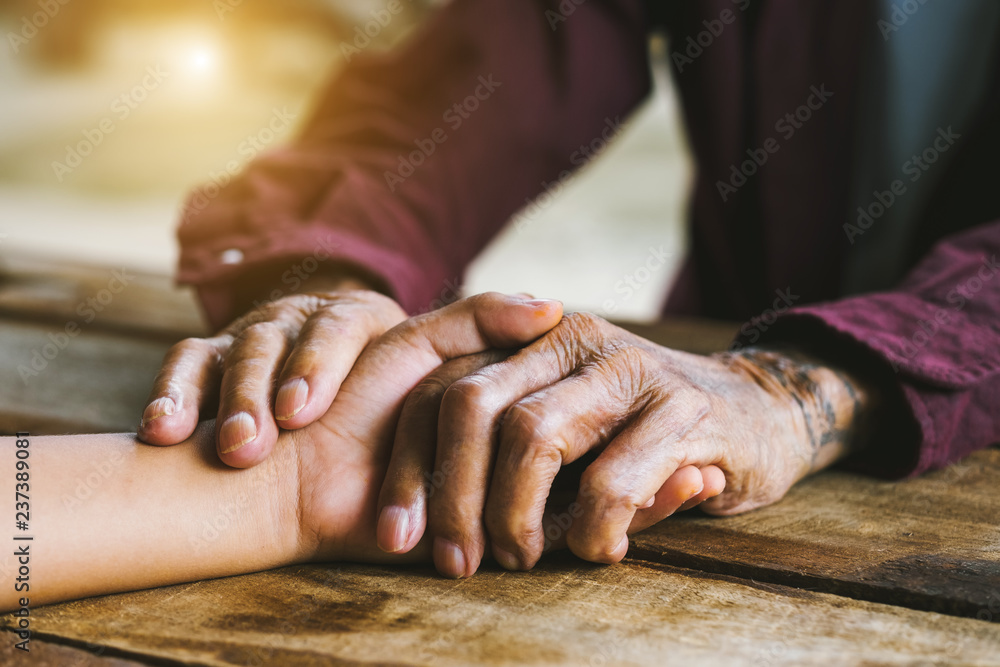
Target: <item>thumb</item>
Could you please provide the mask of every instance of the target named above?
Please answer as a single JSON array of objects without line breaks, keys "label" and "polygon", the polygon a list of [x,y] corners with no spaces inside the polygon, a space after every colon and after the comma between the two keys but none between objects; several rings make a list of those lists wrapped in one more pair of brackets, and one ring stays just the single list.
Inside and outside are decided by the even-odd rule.
[{"label": "thumb", "polygon": [[437,357],[439,364],[460,356],[484,352],[492,348],[518,347],[531,342],[557,325],[562,318],[562,305],[558,300],[534,299],[525,295],[509,296],[491,292],[473,296],[427,314],[413,318],[397,327],[399,335],[405,338],[410,345],[415,345]]},{"label": "thumb", "polygon": [[527,344],[555,327],[562,319],[562,305],[559,301],[530,299],[493,293],[484,293],[457,302],[432,312],[411,318],[388,331],[366,348],[345,381],[327,417],[331,421],[359,411],[370,419],[364,441],[374,436],[376,441],[391,433],[392,425],[405,397],[427,375],[448,360],[497,348],[509,348]]},{"label": "thumb", "polygon": [[484,293],[464,299],[437,310],[407,320],[387,332],[368,347],[359,359],[351,375],[357,383],[375,390],[388,380],[407,387],[407,392],[424,377],[444,362],[458,357],[484,352],[490,349],[515,347],[529,343],[556,326],[562,318],[562,303],[551,300],[527,299],[495,293]]}]

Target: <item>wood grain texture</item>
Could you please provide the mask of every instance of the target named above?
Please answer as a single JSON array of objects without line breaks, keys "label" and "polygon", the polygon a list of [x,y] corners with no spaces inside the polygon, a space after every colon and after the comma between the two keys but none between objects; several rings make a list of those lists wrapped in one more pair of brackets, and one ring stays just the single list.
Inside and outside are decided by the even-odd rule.
[{"label": "wood grain texture", "polygon": [[[782,503],[731,519],[679,516],[634,537],[628,560],[613,568],[584,564],[563,553],[547,557],[534,572],[513,574],[489,569],[464,582],[441,579],[427,569],[394,569],[348,565],[294,567],[276,571],[61,604],[32,610],[37,642],[30,658],[0,646],[0,665],[174,665],[485,664],[660,665],[670,663],[774,665],[901,664],[996,664],[1000,643],[1000,621],[1000,497],[994,490],[1000,474],[1000,452],[991,450],[921,479],[890,483],[837,472],[827,472],[795,488]],[[80,302],[102,290],[110,274],[104,270],[43,271],[20,267],[0,280],[0,383],[0,431],[29,430],[36,434],[134,430],[155,372],[170,341],[202,333],[191,296],[171,292],[167,279],[153,276],[138,280],[51,360],[41,374],[22,383],[16,369],[72,319]],[[692,352],[709,353],[727,346],[735,326],[686,321],[625,327],[660,343]]]},{"label": "wood grain texture", "polygon": [[12,633],[0,633],[0,665],[7,667],[136,667],[150,663],[138,661],[111,656],[111,651],[104,647],[84,644],[79,647],[62,645],[34,637],[30,640],[28,653],[13,647],[14,641],[19,641]]},{"label": "wood grain texture", "polygon": [[563,555],[528,573],[507,573],[489,569],[466,581],[445,580],[424,569],[390,569],[362,566],[301,566],[257,574],[80,601],[38,609],[33,613],[35,629],[58,635],[65,641],[103,645],[128,658],[158,660],[171,664],[228,665],[590,665],[756,665],[934,664],[958,660],[963,664],[993,664],[1000,653],[1000,633],[991,624],[695,572],[636,560],[609,567],[585,564]]},{"label": "wood grain texture", "polygon": [[173,287],[172,277],[112,267],[97,267],[84,264],[54,264],[44,259],[19,256],[5,256],[0,271],[0,315],[10,320],[42,322],[51,325],[54,330],[62,330],[68,322],[75,322],[85,330],[115,330],[127,332],[132,338],[150,338],[163,341],[173,341],[190,336],[200,336],[208,333],[200,315],[192,290]]},{"label": "wood grain texture", "polygon": [[949,468],[911,480],[888,482],[831,470],[799,484],[778,504],[739,516],[720,518],[694,514],[667,520],[634,537],[629,556],[886,603],[1000,622],[1000,496],[995,489],[1000,476],[1000,449],[986,449]]},{"label": "wood grain texture", "polygon": [[[125,334],[96,330],[84,330],[72,339],[67,338],[64,348],[49,347],[50,358],[42,358],[32,366],[36,354],[42,354],[47,345],[53,345],[50,335],[59,328],[37,323],[16,323],[0,318],[0,432],[11,434],[17,431],[28,431],[36,435],[71,433],[132,432],[137,428],[153,380],[168,346],[166,342],[148,341]],[[41,368],[36,376],[19,368]]]}]

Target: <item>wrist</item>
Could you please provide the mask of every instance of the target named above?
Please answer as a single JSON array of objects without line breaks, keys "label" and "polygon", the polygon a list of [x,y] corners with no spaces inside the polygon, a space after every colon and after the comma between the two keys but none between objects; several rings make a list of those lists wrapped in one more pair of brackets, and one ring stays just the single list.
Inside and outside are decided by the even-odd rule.
[{"label": "wrist", "polygon": [[265,490],[260,505],[259,525],[262,531],[259,544],[273,544],[275,562],[284,565],[308,561],[314,546],[306,540],[302,526],[301,481],[299,451],[303,430],[281,431],[272,454],[262,463],[254,468],[254,479],[247,479],[250,486],[262,485]]},{"label": "wrist", "polygon": [[735,353],[725,353],[730,364],[737,358],[740,365],[750,365],[755,369],[751,374],[765,390],[782,395],[801,417],[798,428],[803,432],[802,437],[809,449],[809,473],[818,471],[862,448],[867,440],[871,416],[879,401],[875,388],[844,368],[832,365],[810,354],[791,347],[770,347],[749,347]]}]

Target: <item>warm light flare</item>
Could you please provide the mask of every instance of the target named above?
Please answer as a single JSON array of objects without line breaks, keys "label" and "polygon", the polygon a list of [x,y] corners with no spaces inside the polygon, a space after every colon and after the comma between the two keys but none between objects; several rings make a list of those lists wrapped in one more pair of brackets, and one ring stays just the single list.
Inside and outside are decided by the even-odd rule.
[{"label": "warm light flare", "polygon": [[194,72],[202,74],[206,74],[210,73],[216,69],[218,62],[218,57],[215,51],[209,47],[198,47],[191,52],[188,57],[188,66]]}]

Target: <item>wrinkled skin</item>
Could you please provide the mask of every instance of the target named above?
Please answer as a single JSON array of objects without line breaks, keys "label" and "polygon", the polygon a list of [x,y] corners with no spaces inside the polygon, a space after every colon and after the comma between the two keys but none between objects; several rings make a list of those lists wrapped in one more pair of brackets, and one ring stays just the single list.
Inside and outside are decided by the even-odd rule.
[{"label": "wrinkled skin", "polygon": [[[866,396],[850,378],[796,355],[759,351],[703,357],[658,346],[590,314],[570,314],[542,338],[505,359],[460,360],[441,367],[414,389],[404,406],[392,460],[380,498],[379,545],[388,552],[405,552],[418,542],[426,528],[434,537],[433,556],[439,571],[450,577],[474,574],[490,541],[497,562],[511,569],[531,568],[547,548],[565,543],[582,559],[607,563],[620,561],[628,549],[627,535],[654,524],[673,513],[699,503],[711,514],[736,514],[778,501],[796,481],[842,457],[854,439]],[[575,503],[554,508],[550,491],[557,474],[569,463],[597,454],[581,475]]]},{"label": "wrinkled skin", "polygon": [[281,456],[295,456],[298,473],[297,502],[300,550],[299,560],[342,560],[389,561],[426,559],[429,551],[423,544],[405,558],[386,554],[376,546],[376,511],[379,491],[385,475],[399,414],[408,394],[431,372],[450,360],[498,348],[523,346],[557,324],[562,316],[561,303],[550,301],[534,301],[486,293],[448,306],[443,309],[400,323],[366,348],[357,361],[354,371],[344,381],[330,409],[319,420],[299,430],[284,432],[280,437],[292,441],[279,448]]},{"label": "wrinkled skin", "polygon": [[[185,439],[218,392],[221,396],[216,433],[223,462],[247,468],[267,458],[279,437],[293,445],[282,450],[296,456],[301,553],[303,559],[413,560],[432,556],[440,572],[449,576],[471,576],[488,549],[508,569],[531,568],[545,549],[567,546],[584,559],[614,563],[626,554],[629,534],[700,502],[712,514],[738,513],[779,500],[797,480],[839,458],[855,438],[867,397],[853,379],[794,354],[761,351],[703,357],[663,348],[588,314],[562,315],[559,303],[482,294],[408,321],[394,302],[371,291],[342,291],[284,298],[234,323],[217,337],[185,341],[167,355],[140,433],[148,442],[167,445]],[[242,413],[253,419],[253,437],[225,425]],[[302,379],[308,390],[281,391]],[[174,410],[163,412],[163,398],[169,398]]]}]

